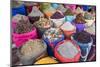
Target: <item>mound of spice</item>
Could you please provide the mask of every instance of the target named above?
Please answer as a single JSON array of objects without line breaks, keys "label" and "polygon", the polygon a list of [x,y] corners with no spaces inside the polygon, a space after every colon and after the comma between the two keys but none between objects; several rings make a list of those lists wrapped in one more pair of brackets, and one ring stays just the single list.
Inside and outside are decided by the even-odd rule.
[{"label": "mound of spice", "polygon": [[64,18],[64,15],[58,11],[56,11],[51,17],[51,19],[59,19]]},{"label": "mound of spice", "polygon": [[38,17],[36,16],[40,17],[44,16],[43,13],[39,10],[40,9],[35,6],[34,5],[30,14],[27,16],[34,17]]},{"label": "mound of spice", "polygon": [[43,52],[44,54],[45,49],[46,51],[46,46],[43,41],[39,39],[34,39],[36,40],[30,40],[23,45],[20,50],[20,55],[21,53],[22,57],[30,58],[34,58],[35,59],[41,55]]},{"label": "mound of spice", "polygon": [[67,9],[66,13],[65,11],[65,21],[72,22],[73,22],[73,20],[77,17],[73,14],[75,13],[70,9]]},{"label": "mound of spice", "polygon": [[41,38],[45,31],[52,27],[53,25],[53,23],[51,22],[52,21],[46,18],[40,18],[40,20],[34,23],[34,26],[38,29],[39,37]]},{"label": "mound of spice", "polygon": [[67,38],[70,38],[71,35],[76,32],[76,27],[69,22],[64,23],[60,28],[61,28],[61,31],[62,29],[64,33]]},{"label": "mound of spice", "polygon": [[62,31],[60,29],[56,28],[51,28],[49,29],[44,33],[43,37],[44,39],[48,39],[50,43],[51,43],[58,40],[63,38],[64,37]]},{"label": "mound of spice", "polygon": [[73,16],[75,14],[70,10],[72,9],[67,9],[67,11],[65,13],[66,17],[68,15],[69,16]]},{"label": "mound of spice", "polygon": [[88,12],[85,12],[84,17],[84,18],[86,22],[85,26],[88,27],[92,26],[95,21],[95,16],[92,14]]},{"label": "mound of spice", "polygon": [[65,18],[62,12],[60,11],[56,11],[50,18],[53,23],[54,23],[54,27],[60,28],[59,27],[65,22]]},{"label": "mound of spice", "polygon": [[83,15],[81,13],[77,15],[75,21],[75,23],[79,23],[77,24],[84,23],[82,24],[86,23],[86,22]]},{"label": "mound of spice", "polygon": [[61,27],[61,29],[64,31],[71,31],[75,30],[75,26],[70,23],[71,22],[68,22],[64,23]]},{"label": "mound of spice", "polygon": [[19,47],[19,51],[18,55],[20,59],[20,61],[23,65],[34,64],[32,63],[39,59],[45,56],[46,56],[46,49],[47,47],[43,40],[39,39],[34,39],[36,40],[30,40],[28,41],[24,44],[23,45],[20,49]]},{"label": "mound of spice", "polygon": [[34,22],[39,20],[39,18],[44,16],[44,14],[40,11],[38,7],[34,6],[33,5],[32,11],[28,14],[30,15],[28,15],[31,23],[33,24]]},{"label": "mound of spice", "polygon": [[88,33],[84,31],[80,32],[78,32],[74,34],[73,38],[77,41],[81,43],[87,43],[91,42],[91,35]]},{"label": "mound of spice", "polygon": [[35,26],[40,29],[43,28],[49,28],[53,25],[50,20],[46,19],[47,18],[40,17],[40,20],[34,23]]},{"label": "mound of spice", "polygon": [[41,5],[41,9],[48,18],[52,16],[53,12],[54,14],[56,10],[52,7],[50,3],[42,3]]},{"label": "mound of spice", "polygon": [[95,27],[95,22],[93,25],[84,29],[84,30],[92,35],[95,35],[95,30],[96,32]]},{"label": "mound of spice", "polygon": [[85,12],[81,9],[82,8],[78,6],[75,11],[76,14],[84,13]]},{"label": "mound of spice", "polygon": [[79,50],[77,48],[72,42],[68,41],[67,42],[65,41],[64,43],[60,44],[58,48],[57,49],[58,52],[62,57],[67,58],[73,58],[78,54]]},{"label": "mound of spice", "polygon": [[37,64],[52,64],[57,63],[59,62],[54,59],[55,58],[49,57],[45,57],[41,59],[34,63]]},{"label": "mound of spice", "polygon": [[14,33],[23,34],[21,33],[26,33],[32,31],[34,27],[33,26],[29,21],[30,20],[24,20],[24,17],[22,16],[18,23],[17,22],[16,27],[14,31],[16,32]]},{"label": "mound of spice", "polygon": [[85,12],[84,17],[85,19],[89,20],[94,19],[93,15],[87,12]]},{"label": "mound of spice", "polygon": [[19,23],[20,19],[21,21],[23,16],[23,20],[28,21],[29,21],[28,17],[24,15],[18,14],[16,14],[16,15],[12,17],[12,24],[14,22],[15,23]]}]

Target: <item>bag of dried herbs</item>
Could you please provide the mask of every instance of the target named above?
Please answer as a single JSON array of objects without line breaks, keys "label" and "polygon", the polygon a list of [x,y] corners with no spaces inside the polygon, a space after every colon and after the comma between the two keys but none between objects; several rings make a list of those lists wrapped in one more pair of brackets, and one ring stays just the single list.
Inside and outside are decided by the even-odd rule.
[{"label": "bag of dried herbs", "polygon": [[65,22],[65,18],[63,13],[60,11],[56,11],[50,18],[50,19],[54,24],[55,27],[59,27]]},{"label": "bag of dried herbs", "polygon": [[83,14],[81,14],[81,13],[77,15],[74,21],[75,27],[76,25],[76,29],[79,33],[80,32],[84,30],[86,21],[85,20]]},{"label": "bag of dried herbs", "polygon": [[[46,43],[52,47],[55,47],[57,43],[63,40],[64,39],[64,35],[62,31],[58,28],[51,28],[46,31],[45,32],[43,35],[43,38]],[[52,44],[53,44],[53,45],[52,46]]]},{"label": "bag of dried herbs", "polygon": [[64,23],[61,27],[60,27],[62,31],[63,31],[65,36],[68,38],[70,38],[71,35],[76,32],[76,27],[69,22]]},{"label": "bag of dried herbs", "polygon": [[30,21],[32,24],[40,19],[40,17],[44,17],[44,15],[39,9],[37,6],[33,6],[32,9],[33,10],[29,13],[28,17],[29,16]]},{"label": "bag of dried herbs", "polygon": [[84,12],[82,8],[80,7],[82,6],[78,6],[75,11],[76,16],[77,15],[81,13],[84,14]]},{"label": "bag of dried herbs", "polygon": [[16,25],[15,33],[19,34],[26,33],[32,31],[33,25],[29,23],[31,22],[27,21],[29,20],[25,21],[22,16],[20,21],[19,19],[19,21]]},{"label": "bag of dried herbs", "polygon": [[36,40],[29,40],[25,43],[24,43],[22,47],[19,48],[18,55],[20,59],[20,61],[23,65],[27,65],[30,64],[31,65],[36,61],[46,56],[47,52],[46,48],[47,50],[47,46],[43,40],[39,39],[34,39]]},{"label": "bag of dried herbs", "polygon": [[55,46],[58,44],[56,43],[58,43],[63,40],[64,40],[64,35],[62,31],[58,28],[51,28],[46,31],[45,32],[43,35],[42,39],[43,37],[43,39],[46,43],[48,47],[47,49],[48,53],[50,56],[54,56],[54,51],[53,51]]},{"label": "bag of dried herbs", "polygon": [[61,62],[78,62],[80,58],[81,54],[79,46],[74,42],[70,40],[64,40],[60,42],[59,42],[55,48],[54,53],[56,58]]},{"label": "bag of dried herbs", "polygon": [[[12,31],[13,35],[12,33],[13,37],[13,40],[17,48],[18,47],[19,47],[25,42],[29,39],[33,39],[37,38],[37,32],[35,27],[30,23],[28,19],[26,21],[25,16],[21,15],[17,17],[21,19],[17,21],[19,22],[16,22],[16,24],[14,28],[13,29],[13,33]],[[17,20],[17,19],[16,18],[16,20]]]},{"label": "bag of dried herbs", "polygon": [[94,16],[90,13],[89,12],[85,12],[84,14],[84,18],[86,22],[85,26],[88,27],[92,26],[95,21],[95,16]]},{"label": "bag of dried herbs", "polygon": [[34,25],[38,30],[39,35],[40,35],[41,38],[43,34],[43,33],[50,28],[53,27],[53,24],[51,20],[43,17],[40,17],[39,21],[35,22]]},{"label": "bag of dried herbs", "polygon": [[93,40],[90,34],[84,31],[80,32],[78,32],[73,35],[72,40],[73,40],[80,46],[81,52],[81,57],[80,61],[87,61],[87,58],[89,53],[91,49],[91,47],[93,44]]}]

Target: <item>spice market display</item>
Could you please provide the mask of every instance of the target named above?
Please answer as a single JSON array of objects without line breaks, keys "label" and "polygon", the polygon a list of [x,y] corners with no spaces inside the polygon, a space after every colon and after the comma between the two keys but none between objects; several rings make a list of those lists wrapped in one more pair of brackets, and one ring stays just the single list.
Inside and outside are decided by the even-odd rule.
[{"label": "spice market display", "polygon": [[11,34],[12,38],[12,46],[11,50],[12,56],[12,64],[13,66],[20,65],[31,65],[50,64],[68,63],[70,62],[72,63],[77,62],[85,62],[96,61],[96,6],[92,5],[87,5],[69,4],[57,3],[41,2],[23,1],[12,1],[11,8],[11,26],[12,30]]}]

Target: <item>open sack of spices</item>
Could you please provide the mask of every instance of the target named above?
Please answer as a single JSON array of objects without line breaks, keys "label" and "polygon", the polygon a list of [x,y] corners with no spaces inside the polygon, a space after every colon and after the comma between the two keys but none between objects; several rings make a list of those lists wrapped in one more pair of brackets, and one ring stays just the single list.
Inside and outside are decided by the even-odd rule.
[{"label": "open sack of spices", "polygon": [[16,47],[20,47],[24,42],[28,41],[28,39],[36,39],[37,37],[37,31],[35,27],[30,23],[28,17],[23,15],[18,15],[20,14],[16,15],[12,18],[12,20],[13,34],[12,35],[14,44],[15,42]]},{"label": "open sack of spices", "polygon": [[46,2],[40,2],[24,1],[20,1],[16,0],[18,1],[12,1],[12,5],[11,9],[12,14],[11,17],[12,39],[12,65],[15,66],[22,66],[27,65],[27,66],[31,65],[31,66],[35,65],[48,64],[69,63],[79,62],[94,61],[96,60],[96,6],[88,5],[69,4],[54,3]]},{"label": "open sack of spices", "polygon": [[50,18],[52,22],[53,22],[55,27],[59,27],[65,22],[65,18],[62,12],[60,11],[56,11]]},{"label": "open sack of spices", "polygon": [[54,53],[55,57],[61,62],[77,62],[81,59],[80,58],[81,55],[79,46],[77,44],[70,40],[65,40],[60,42],[59,42],[55,48]]},{"label": "open sack of spices", "polygon": [[44,17],[44,15],[39,9],[39,7],[35,6],[34,7],[33,5],[32,10],[28,15],[31,23],[33,24],[34,22],[39,20],[41,18],[39,17]]},{"label": "open sack of spices", "polygon": [[29,40],[25,43],[24,44],[23,46],[19,48],[18,55],[20,59],[20,61],[23,65],[27,65],[32,64],[37,60],[41,58],[46,56],[47,55],[47,51],[45,50],[47,50],[47,46],[43,40],[39,39],[34,39],[36,40]]},{"label": "open sack of spices", "polygon": [[40,17],[39,21],[35,22],[34,25],[38,30],[38,33],[42,36],[46,30],[47,30],[52,27],[53,27],[53,25],[52,21],[46,18],[42,17]]},{"label": "open sack of spices", "polygon": [[76,27],[69,22],[65,22],[60,28],[61,28],[62,31],[63,29],[64,35],[68,38],[70,38],[71,35],[76,32]]},{"label": "open sack of spices", "polygon": [[93,39],[90,34],[84,31],[76,33],[75,33],[72,38],[79,46],[81,50],[81,61],[86,61],[89,53],[91,49],[91,47],[93,44]]},{"label": "open sack of spices", "polygon": [[46,43],[52,47],[55,47],[57,43],[63,40],[64,40],[64,35],[62,31],[58,28],[51,28],[49,29],[44,33],[43,38]]},{"label": "open sack of spices", "polygon": [[64,36],[63,32],[58,28],[51,28],[46,31],[45,32],[42,37],[43,39],[46,43],[48,47],[47,50],[49,55],[52,56],[54,55],[54,49],[57,44],[58,43],[63,40],[64,40],[65,37]]},{"label": "open sack of spices", "polygon": [[75,20],[73,22],[76,27],[76,31],[80,32],[84,30],[86,21],[85,21],[84,17],[82,13],[78,13],[80,14],[77,14]]},{"label": "open sack of spices", "polygon": [[85,11],[84,17],[86,22],[85,26],[86,24],[86,27],[92,26],[95,21],[95,16],[93,16],[93,14],[86,12]]}]

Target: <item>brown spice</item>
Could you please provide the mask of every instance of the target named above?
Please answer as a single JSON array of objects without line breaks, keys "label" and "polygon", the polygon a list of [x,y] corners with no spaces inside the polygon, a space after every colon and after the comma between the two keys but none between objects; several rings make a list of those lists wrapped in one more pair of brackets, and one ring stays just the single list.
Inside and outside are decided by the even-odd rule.
[{"label": "brown spice", "polygon": [[26,20],[26,22],[23,17],[20,18],[22,18],[19,22],[19,24],[18,22],[15,30],[16,33],[20,34],[32,31],[33,27],[32,23],[31,25],[29,21],[30,20]]},{"label": "brown spice", "polygon": [[75,23],[86,23],[86,22],[82,14],[81,13],[77,15],[75,21]]}]

